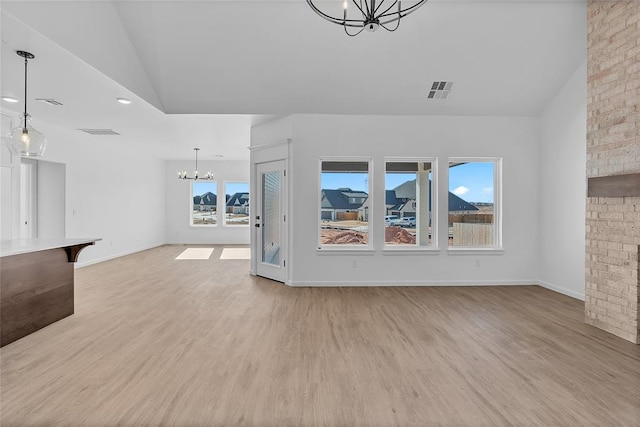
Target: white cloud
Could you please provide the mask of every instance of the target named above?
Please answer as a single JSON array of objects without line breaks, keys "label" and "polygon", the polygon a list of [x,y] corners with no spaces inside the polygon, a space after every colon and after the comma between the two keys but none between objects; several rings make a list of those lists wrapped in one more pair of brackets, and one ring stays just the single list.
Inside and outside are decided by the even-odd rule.
[{"label": "white cloud", "polygon": [[486,187],[482,189],[482,192],[486,194],[492,194],[493,192],[493,187]]},{"label": "white cloud", "polygon": [[469,189],[463,186],[459,186],[452,191],[452,193],[458,196],[461,196],[465,194],[469,191]]}]

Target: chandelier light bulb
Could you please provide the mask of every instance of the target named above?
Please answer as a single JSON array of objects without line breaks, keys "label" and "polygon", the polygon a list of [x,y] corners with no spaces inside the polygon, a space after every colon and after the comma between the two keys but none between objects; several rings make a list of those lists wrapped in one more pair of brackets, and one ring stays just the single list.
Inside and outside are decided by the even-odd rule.
[{"label": "chandelier light bulb", "polygon": [[343,9],[346,11],[348,7],[348,0],[344,0],[343,5]]},{"label": "chandelier light bulb", "polygon": [[22,131],[21,137],[20,138],[22,143],[26,144],[28,148],[28,144],[30,143],[30,137],[27,128],[23,128]]}]

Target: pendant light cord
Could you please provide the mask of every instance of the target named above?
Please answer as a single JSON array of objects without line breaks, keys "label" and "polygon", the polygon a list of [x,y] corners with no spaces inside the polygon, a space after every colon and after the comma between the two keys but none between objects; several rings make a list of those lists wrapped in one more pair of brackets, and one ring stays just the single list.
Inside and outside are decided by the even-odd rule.
[{"label": "pendant light cord", "polygon": [[25,106],[24,113],[24,128],[22,129],[27,129],[27,115],[28,117],[27,108],[27,70],[28,60],[26,56],[25,57],[25,84],[24,105]]}]

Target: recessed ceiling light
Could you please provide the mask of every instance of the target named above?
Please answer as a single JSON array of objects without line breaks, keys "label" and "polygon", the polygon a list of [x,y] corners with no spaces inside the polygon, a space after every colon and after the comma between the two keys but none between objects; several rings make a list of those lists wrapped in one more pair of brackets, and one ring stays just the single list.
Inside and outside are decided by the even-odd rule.
[{"label": "recessed ceiling light", "polygon": [[120,98],[116,98],[117,101],[122,104],[127,105],[131,104],[132,102],[132,101],[126,98],[118,97]]},{"label": "recessed ceiling light", "polygon": [[15,103],[19,102],[19,99],[13,97],[7,96],[2,96],[2,100],[11,103]]}]

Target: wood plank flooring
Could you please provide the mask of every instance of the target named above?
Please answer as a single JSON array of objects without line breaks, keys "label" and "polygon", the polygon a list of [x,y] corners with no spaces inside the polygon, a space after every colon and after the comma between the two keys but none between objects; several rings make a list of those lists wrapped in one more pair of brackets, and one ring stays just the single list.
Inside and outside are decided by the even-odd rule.
[{"label": "wood plank flooring", "polygon": [[166,246],[76,270],[76,314],[0,349],[1,426],[237,426],[471,426],[534,425],[557,426],[640,426],[640,347],[583,323],[583,302],[538,287],[326,288],[294,288],[248,275],[249,260],[219,260],[222,247],[217,247],[210,260],[173,260],[186,246]]}]

